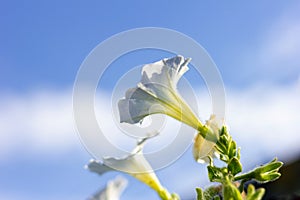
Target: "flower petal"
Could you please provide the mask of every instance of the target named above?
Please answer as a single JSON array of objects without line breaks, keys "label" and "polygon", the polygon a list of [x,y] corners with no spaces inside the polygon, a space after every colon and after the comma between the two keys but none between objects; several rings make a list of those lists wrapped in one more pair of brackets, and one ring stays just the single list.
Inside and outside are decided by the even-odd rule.
[{"label": "flower petal", "polygon": [[157,100],[154,96],[150,95],[140,88],[130,88],[126,93],[125,99],[121,99],[118,103],[118,105],[120,116],[120,122],[124,122],[132,124],[137,123],[150,114],[161,113],[163,112],[162,108],[158,106],[153,106],[159,104]]},{"label": "flower petal", "polygon": [[115,179],[111,180],[109,180],[105,188],[103,189],[102,189],[93,195],[89,200],[119,200],[121,195],[126,187],[128,183],[128,181],[124,178],[120,176],[117,176]]},{"label": "flower petal", "polygon": [[150,138],[156,135],[149,135],[149,137],[145,138],[138,142],[137,146],[130,155],[123,158],[115,158],[111,157],[103,159],[103,162],[92,160],[89,163],[86,167],[87,169],[100,175],[104,173],[109,171],[114,170],[125,172],[131,175],[137,179],[144,183],[156,191],[160,194],[169,195],[169,193],[163,188],[158,179],[151,166],[145,158],[142,152],[145,141]]},{"label": "flower petal", "polygon": [[214,155],[215,149],[214,151],[215,142],[213,142],[206,140],[199,134],[198,134],[195,136],[193,150],[193,155],[195,160],[200,163],[209,163],[210,159],[209,161],[208,155],[209,156],[213,157]]},{"label": "flower petal", "polygon": [[85,168],[92,172],[94,172],[100,175],[101,175],[109,171],[115,170],[111,168],[96,160],[92,159],[91,159],[87,165],[86,164]]},{"label": "flower petal", "polygon": [[213,157],[217,155],[214,146],[215,148],[215,145],[219,136],[220,127],[215,116],[216,115],[211,115],[209,120],[206,121],[205,125],[208,129],[209,132],[213,135],[214,135],[215,140],[207,140],[201,136],[202,135],[198,133],[195,137],[194,141],[193,152],[194,159],[198,162],[201,163],[209,162],[208,156],[209,156]]},{"label": "flower petal", "polygon": [[145,65],[142,70],[142,79],[139,85],[143,85],[147,88],[159,98],[163,98],[164,96],[165,95],[161,95],[159,86],[164,86],[162,87],[176,89],[177,84],[179,80],[188,69],[187,65],[190,61],[191,59],[190,58],[186,59],[182,56],[181,57],[180,55],[175,57],[167,59],[164,59],[160,61],[150,64]]},{"label": "flower petal", "polygon": [[153,137],[157,136],[157,132],[156,134],[149,134],[148,137],[144,138],[141,140],[137,142],[137,146],[133,149],[132,153],[122,158],[109,157],[103,158],[102,162],[92,159],[90,161],[86,168],[91,171],[99,174],[100,175],[104,174],[106,172],[114,170],[121,171],[128,173],[144,173],[151,172],[153,171],[151,166],[150,165],[144,157],[142,152],[143,150],[144,145],[147,140]]},{"label": "flower petal", "polygon": [[[123,159],[109,158],[103,160],[103,163],[99,162],[100,161],[92,160],[87,166],[87,168],[91,171],[97,173],[101,175],[106,172],[112,170],[122,171],[127,173],[133,176],[134,177],[159,193],[162,192],[166,192],[165,188],[163,188],[155,173],[153,172],[152,168],[145,158],[144,157],[142,153],[138,153],[127,157]],[[108,167],[108,166],[112,166],[113,167]]]}]

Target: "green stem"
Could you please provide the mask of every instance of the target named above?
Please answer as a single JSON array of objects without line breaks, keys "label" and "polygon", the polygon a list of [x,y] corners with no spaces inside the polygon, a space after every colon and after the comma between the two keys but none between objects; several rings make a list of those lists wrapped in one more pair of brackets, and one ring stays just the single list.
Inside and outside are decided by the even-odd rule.
[{"label": "green stem", "polygon": [[242,175],[236,176],[234,177],[234,181],[243,180],[247,181],[251,179],[252,179],[253,175],[253,171],[243,174],[240,174]]},{"label": "green stem", "polygon": [[241,193],[242,193],[244,189],[244,185],[246,181],[245,179],[243,180],[242,180],[238,188],[240,192]]}]

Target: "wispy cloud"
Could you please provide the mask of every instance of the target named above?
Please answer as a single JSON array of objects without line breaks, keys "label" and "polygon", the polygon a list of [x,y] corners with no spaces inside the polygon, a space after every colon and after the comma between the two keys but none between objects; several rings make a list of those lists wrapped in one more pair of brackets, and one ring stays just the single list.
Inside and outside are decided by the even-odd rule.
[{"label": "wispy cloud", "polygon": [[0,100],[0,107],[1,111],[0,116],[0,133],[0,145],[1,159],[12,153],[49,153],[50,154],[68,150],[78,143],[78,140],[74,130],[72,114],[72,105],[71,90],[65,91],[39,91],[24,95],[18,94],[19,95],[3,94],[0,96],[5,97]]},{"label": "wispy cloud", "polygon": [[[293,155],[299,152],[298,143],[300,136],[300,129],[298,125],[300,109],[299,105],[300,99],[300,87],[298,82],[287,86],[276,86],[272,85],[268,86],[259,85],[242,91],[237,90],[227,89],[227,123],[231,128],[233,134],[239,141],[245,151],[254,156],[257,151],[264,151],[264,156],[278,155],[283,156]],[[34,154],[36,152],[48,154],[63,153],[75,148],[81,148],[78,136],[75,130],[72,111],[72,94],[70,89],[63,91],[41,91],[25,95],[10,95],[0,101],[0,106],[1,110],[0,117],[0,146],[1,157],[4,158],[8,155],[22,153]],[[97,112],[100,125],[110,141],[130,151],[134,145],[135,141],[120,131],[118,127],[117,116],[111,116],[112,110],[110,98],[108,96],[100,99],[98,103],[102,105]],[[156,150],[168,144],[176,135],[172,134],[180,127],[180,124],[174,120],[167,118],[166,124],[163,128],[163,132],[160,137],[150,142],[149,146],[154,145],[155,148],[149,148],[151,151]],[[206,119],[210,111],[211,103],[208,95],[204,93],[200,93],[199,104],[200,115],[202,119]],[[255,144],[256,148],[251,147]]]},{"label": "wispy cloud", "polygon": [[294,156],[298,156],[300,152],[298,142],[300,139],[300,127],[298,126],[300,109],[300,86],[299,81],[288,86],[266,86],[258,85],[247,90],[241,91],[230,91],[227,93],[228,99],[228,110],[227,108],[228,123],[235,138],[237,138],[238,142],[246,153],[245,157],[255,160],[264,159],[274,156],[279,156],[281,159],[288,160]]}]

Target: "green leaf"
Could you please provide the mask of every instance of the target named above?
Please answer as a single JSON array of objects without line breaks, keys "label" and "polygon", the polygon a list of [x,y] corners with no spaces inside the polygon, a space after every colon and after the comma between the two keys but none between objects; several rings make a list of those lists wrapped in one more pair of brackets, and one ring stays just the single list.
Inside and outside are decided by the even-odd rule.
[{"label": "green leaf", "polygon": [[269,181],[267,182],[271,181],[274,181],[278,179],[279,177],[280,179],[281,174],[277,172],[276,173],[272,173],[268,174],[262,176],[264,180]]},{"label": "green leaf", "polygon": [[260,188],[256,190],[255,191],[255,187],[251,184],[250,183],[247,189],[247,200],[261,200],[263,198],[265,191],[265,189],[261,188]]},{"label": "green leaf", "polygon": [[224,200],[243,200],[241,195],[238,189],[234,184],[230,182],[227,182],[223,184],[223,194]]},{"label": "green leaf", "polygon": [[240,146],[237,150],[237,157],[240,161],[241,155],[241,150]]},{"label": "green leaf", "polygon": [[201,188],[196,188],[197,198],[197,200],[205,200],[205,198],[203,192]]},{"label": "green leaf", "polygon": [[222,186],[220,185],[216,186],[212,186],[205,189],[204,194],[205,199],[209,200],[213,199],[217,199],[222,190]]},{"label": "green leaf", "polygon": [[220,132],[220,136],[218,141],[216,144],[216,149],[219,151],[221,160],[228,164],[229,161],[234,157],[240,158],[238,157],[240,156],[237,147],[236,142],[232,140],[232,138],[227,131],[226,127],[224,126],[223,126]]},{"label": "green leaf", "polygon": [[267,163],[267,164],[260,167],[259,167],[261,172],[264,172],[262,173],[267,172],[278,171],[280,167],[284,164],[282,162],[275,160],[274,160],[269,163]]},{"label": "green leaf", "polygon": [[276,158],[270,162],[255,169],[254,170],[252,174],[253,174],[253,179],[257,180],[259,182],[264,183],[276,180],[277,179],[282,175],[278,172],[281,167],[282,167],[283,163],[279,161],[278,162]]},{"label": "green leaf", "polygon": [[210,181],[213,182],[222,182],[222,181],[224,178],[224,168],[220,168],[212,166],[207,166],[208,172],[208,176]]},{"label": "green leaf", "polygon": [[254,185],[250,184],[249,183],[247,190],[247,195],[250,196],[254,194],[255,193],[255,189]]},{"label": "green leaf", "polygon": [[228,154],[229,158],[234,158],[232,157],[236,156],[236,154],[237,150],[235,141],[231,141],[229,145],[229,150]]},{"label": "green leaf", "polygon": [[242,170],[242,166],[239,160],[235,157],[234,157],[229,161],[228,166],[229,173],[230,171],[232,175],[235,175],[241,172]]},{"label": "green leaf", "polygon": [[237,176],[233,177],[235,181],[240,180],[249,180],[254,179],[259,182],[262,183],[264,183],[276,180],[277,179],[282,175],[278,172],[281,167],[284,164],[276,159],[275,159],[270,162],[266,164],[256,168],[253,170],[247,173]]}]

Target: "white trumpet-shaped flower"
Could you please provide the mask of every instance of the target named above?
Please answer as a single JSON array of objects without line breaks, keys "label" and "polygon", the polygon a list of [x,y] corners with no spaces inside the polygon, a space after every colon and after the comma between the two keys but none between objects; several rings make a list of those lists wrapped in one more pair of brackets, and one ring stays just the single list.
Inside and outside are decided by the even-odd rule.
[{"label": "white trumpet-shaped flower", "polygon": [[201,122],[181,96],[177,90],[177,84],[179,80],[189,68],[187,66],[191,59],[186,59],[180,55],[172,58],[166,59],[150,64],[145,65],[142,70],[142,79],[137,85],[137,87],[127,90],[125,97],[118,102],[120,117],[120,122],[124,122],[132,124],[139,122],[145,117],[152,114],[165,114],[178,120],[192,127],[197,130],[200,136],[197,136],[196,141],[200,140],[200,138],[211,141],[213,144],[218,138],[218,134],[212,128],[202,124]]},{"label": "white trumpet-shaped flower", "polygon": [[152,114],[165,114],[178,120],[198,130],[203,126],[201,122],[180,95],[177,89],[177,84],[179,80],[188,69],[189,69],[187,65],[190,61],[190,58],[186,59],[180,55],[169,59],[164,59],[154,63],[145,65],[142,70],[142,79],[137,85],[137,87],[127,90],[125,97],[118,102],[120,117],[120,121],[132,124],[139,122],[145,117]]},{"label": "white trumpet-shaped flower", "polygon": [[161,198],[166,200],[170,200],[174,199],[173,197],[161,184],[148,161],[145,158],[142,152],[143,146],[147,138],[146,138],[139,142],[137,146],[130,155],[122,159],[110,157],[111,158],[104,158],[102,162],[92,159],[86,167],[87,169],[100,175],[108,171],[115,170],[125,172],[131,175],[140,181],[147,185],[158,193]]},{"label": "white trumpet-shaped flower", "polygon": [[177,90],[177,83],[186,71],[188,71],[188,63],[191,61],[181,56],[177,56],[169,59],[166,59],[150,64],[145,65],[142,70],[142,78],[137,87],[127,90],[125,98],[120,100],[118,105],[119,107],[120,121],[133,124],[138,122],[148,115],[159,113],[168,115],[192,127],[198,131],[198,133],[195,137],[193,152],[195,160],[199,162],[207,160],[206,156],[212,154],[214,147],[219,135],[219,127],[215,121],[213,115],[204,126],[181,96]]}]

